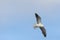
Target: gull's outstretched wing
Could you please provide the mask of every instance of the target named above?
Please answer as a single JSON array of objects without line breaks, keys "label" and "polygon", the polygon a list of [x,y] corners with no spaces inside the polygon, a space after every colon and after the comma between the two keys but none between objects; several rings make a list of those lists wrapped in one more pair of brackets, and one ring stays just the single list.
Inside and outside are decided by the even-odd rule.
[{"label": "gull's outstretched wing", "polygon": [[40,27],[41,30],[43,35],[44,35],[45,38],[46,36],[46,31],[44,27]]},{"label": "gull's outstretched wing", "polygon": [[41,18],[36,12],[35,14],[37,22],[38,25],[41,21]]}]

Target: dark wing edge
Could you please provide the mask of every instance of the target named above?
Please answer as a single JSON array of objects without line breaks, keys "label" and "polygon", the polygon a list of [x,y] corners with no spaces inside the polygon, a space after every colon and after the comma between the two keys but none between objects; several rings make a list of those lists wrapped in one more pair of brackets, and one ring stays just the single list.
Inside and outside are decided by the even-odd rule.
[{"label": "dark wing edge", "polygon": [[44,35],[45,38],[46,36],[46,29],[44,27],[40,27],[41,30],[43,35]]},{"label": "dark wing edge", "polygon": [[37,22],[38,23],[42,22],[41,21],[41,18],[36,12],[35,14]]}]

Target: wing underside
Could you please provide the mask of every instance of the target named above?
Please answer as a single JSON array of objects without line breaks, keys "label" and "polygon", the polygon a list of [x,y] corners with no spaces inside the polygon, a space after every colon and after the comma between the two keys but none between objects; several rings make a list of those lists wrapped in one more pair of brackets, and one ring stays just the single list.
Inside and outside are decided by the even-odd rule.
[{"label": "wing underside", "polygon": [[46,31],[44,27],[40,27],[41,30],[43,35],[44,35],[45,38],[46,36]]},{"label": "wing underside", "polygon": [[35,12],[35,14],[38,25],[41,21],[41,17],[36,13]]}]

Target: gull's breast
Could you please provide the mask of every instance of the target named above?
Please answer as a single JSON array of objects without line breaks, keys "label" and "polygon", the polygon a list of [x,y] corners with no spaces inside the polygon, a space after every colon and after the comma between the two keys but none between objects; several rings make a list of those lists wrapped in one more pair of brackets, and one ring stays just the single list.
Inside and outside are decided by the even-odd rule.
[{"label": "gull's breast", "polygon": [[45,26],[43,24],[39,23],[39,26],[41,27]]}]

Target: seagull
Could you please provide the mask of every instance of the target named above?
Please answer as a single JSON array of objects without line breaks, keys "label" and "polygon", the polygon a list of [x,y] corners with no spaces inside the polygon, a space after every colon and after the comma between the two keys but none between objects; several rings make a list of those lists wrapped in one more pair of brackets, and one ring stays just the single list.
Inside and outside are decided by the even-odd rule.
[{"label": "seagull", "polygon": [[45,38],[46,36],[46,28],[45,30],[44,26],[41,21],[41,17],[36,13],[35,14],[37,22],[34,26],[34,30],[36,28],[40,28],[42,32],[42,33],[44,36]]}]

